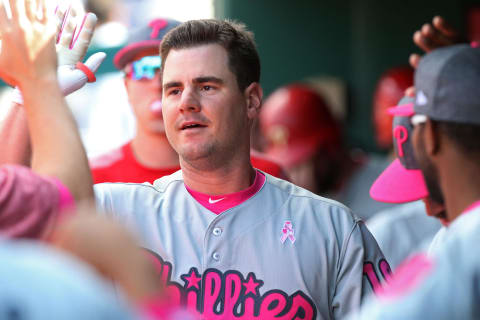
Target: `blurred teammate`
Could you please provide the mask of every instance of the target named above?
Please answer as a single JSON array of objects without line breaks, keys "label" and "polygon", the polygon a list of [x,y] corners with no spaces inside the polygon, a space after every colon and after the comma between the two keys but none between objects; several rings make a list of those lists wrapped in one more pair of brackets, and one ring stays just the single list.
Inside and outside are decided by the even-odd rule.
[{"label": "blurred teammate", "polygon": [[[413,202],[380,212],[367,222],[368,227],[374,236],[383,252],[387,258],[393,270],[410,255],[417,251],[426,250],[437,232],[441,226],[440,222],[428,215],[434,216],[444,211],[443,205],[434,208],[428,194],[422,174],[414,157],[412,143],[412,132],[413,128],[409,121],[412,114],[406,113],[394,116],[392,131],[393,143],[397,157],[393,162],[377,179],[370,189],[370,193],[373,199],[384,202],[395,203]],[[388,111],[412,108],[414,99],[405,96],[399,103],[398,107],[389,109]]]},{"label": "blurred teammate", "polygon": [[405,94],[405,90],[413,85],[413,69],[407,66],[401,66],[388,69],[382,74],[377,83],[373,98],[373,122],[376,142],[378,147],[388,152],[393,151],[392,138],[393,140],[392,129],[392,117],[387,113],[387,109],[397,104],[404,95]]},{"label": "blurred teammate", "polygon": [[158,265],[163,268],[163,278],[175,301],[183,303],[196,314],[204,318],[222,317],[271,318],[281,316],[285,318],[326,319],[339,318],[359,306],[363,298],[389,274],[389,268],[374,240],[361,222],[346,207],[315,195],[290,183],[254,169],[250,161],[250,129],[261,107],[262,90],[259,84],[260,64],[252,34],[239,24],[216,20],[194,20],[180,25],[165,36],[161,46],[163,92],[162,109],[168,140],[180,157],[181,171],[159,179],[153,184],[102,183],[94,186],[99,207],[111,211],[113,216],[130,226],[142,238],[144,246],[157,256]]},{"label": "blurred teammate", "polygon": [[[478,296],[480,268],[480,262],[475,254],[480,225],[479,212],[480,187],[478,179],[471,179],[480,175],[480,115],[479,111],[480,92],[477,87],[480,80],[480,49],[464,45],[455,45],[432,51],[420,60],[415,75],[416,98],[411,121],[414,127],[413,134],[413,145],[417,162],[422,171],[431,199],[446,206],[446,211],[443,217],[449,224],[442,236],[440,245],[432,249],[432,257],[418,256],[399,271],[391,286],[387,286],[382,298],[374,301],[362,311],[361,318],[370,319],[424,319],[426,314],[436,319],[478,319]],[[402,113],[406,110],[397,110]]]},{"label": "blurred teammate", "polygon": [[393,204],[379,203],[371,199],[365,186],[371,184],[378,175],[387,165],[383,158],[373,156],[369,157],[362,156],[358,157],[348,150],[343,141],[341,124],[332,116],[328,106],[320,95],[306,85],[298,84],[293,84],[278,89],[267,98],[260,114],[260,127],[266,140],[265,153],[270,157],[284,166],[291,181],[319,195],[331,197],[352,208],[355,213],[365,220],[383,208],[391,207]]},{"label": "blurred teammate", "polygon": [[[25,167],[10,165],[2,166],[0,170],[0,222],[1,234],[8,237],[28,237],[37,238],[46,236],[66,214],[64,210],[78,202],[93,199],[92,182],[84,150],[73,119],[64,100],[63,95],[84,85],[88,79],[86,72],[74,67],[76,63],[81,60],[88,46],[90,37],[96,22],[96,17],[92,14],[85,15],[83,28],[79,29],[77,43],[72,41],[71,18],[67,18],[64,11],[58,10],[54,24],[57,26],[57,49],[59,67],[56,73],[56,65],[55,46],[52,54],[48,45],[50,56],[45,57],[38,55],[45,60],[30,59],[30,67],[24,60],[28,51],[24,51],[38,44],[32,40],[23,45],[16,43],[24,39],[16,34],[4,33],[2,54],[3,64],[0,74],[4,80],[18,88],[15,98],[25,106],[17,102],[12,105],[12,114],[21,116],[15,122],[15,117],[9,118],[2,129],[3,145],[0,155],[2,162],[18,162],[24,155],[15,153],[9,147],[17,139],[8,139],[17,132],[25,133],[27,121],[32,138],[33,157],[32,162],[32,171]],[[95,71],[103,58],[104,54],[98,54],[88,60]],[[40,44],[48,43],[51,33],[47,32],[43,35],[34,34]],[[64,47],[73,43],[68,62],[62,54]],[[63,87],[58,88],[57,79],[63,82]],[[21,137],[28,140],[28,134]],[[14,48],[18,48],[18,52],[13,52]]]}]

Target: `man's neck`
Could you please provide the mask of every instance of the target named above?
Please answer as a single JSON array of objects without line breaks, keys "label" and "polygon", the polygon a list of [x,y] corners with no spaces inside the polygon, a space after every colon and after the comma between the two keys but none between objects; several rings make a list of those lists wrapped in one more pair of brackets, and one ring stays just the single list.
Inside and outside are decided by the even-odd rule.
[{"label": "man's neck", "polygon": [[474,161],[470,160],[459,159],[459,157],[455,157],[456,159],[449,163],[446,171],[445,169],[441,179],[442,183],[441,187],[445,202],[447,213],[450,221],[455,220],[460,215],[472,204],[480,199],[480,178],[480,167]]},{"label": "man's neck", "polygon": [[232,160],[218,168],[210,168],[207,170],[203,169],[199,166],[180,159],[180,163],[185,184],[191,189],[205,194],[214,195],[230,194],[244,190],[251,186],[255,177],[255,171],[251,165],[249,153],[239,158]]},{"label": "man's neck", "polygon": [[178,155],[169,143],[165,134],[154,134],[138,130],[136,135],[133,139],[131,144],[134,157],[141,165],[151,168],[156,169],[178,167],[179,165],[179,160]]}]

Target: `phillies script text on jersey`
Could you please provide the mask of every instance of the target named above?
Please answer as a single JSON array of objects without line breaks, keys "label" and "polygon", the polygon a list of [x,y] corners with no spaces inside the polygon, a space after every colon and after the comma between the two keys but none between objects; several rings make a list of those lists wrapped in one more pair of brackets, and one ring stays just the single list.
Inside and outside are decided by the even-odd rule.
[{"label": "phillies script text on jersey", "polygon": [[[163,284],[167,289],[170,304],[186,306],[191,313],[199,318],[206,319],[289,319],[315,319],[317,312],[314,303],[306,294],[299,290],[290,295],[281,290],[270,290],[261,294],[260,289],[263,285],[263,281],[257,278],[253,272],[245,276],[234,270],[223,272],[213,268],[209,268],[201,275],[195,267],[190,268],[189,272],[182,275],[183,285],[171,280],[172,264],[163,260],[160,256],[149,250],[145,249],[151,255]],[[377,284],[379,280],[376,276],[372,277],[371,263],[365,263],[364,275],[368,278],[371,285],[377,289]],[[382,279],[391,272],[385,260],[381,260]]]},{"label": "phillies script text on jersey", "polygon": [[296,292],[290,296],[281,290],[273,290],[260,294],[260,289],[264,283],[261,279],[257,279],[254,273],[250,273],[245,277],[237,271],[228,271],[224,273],[214,268],[207,269],[201,276],[196,268],[192,267],[189,272],[181,276],[184,284],[180,284],[171,280],[172,265],[154,253],[147,250],[151,255],[169,295],[169,303],[177,305],[185,305],[190,312],[200,318],[211,319],[316,319],[316,309],[312,300],[301,291]]}]

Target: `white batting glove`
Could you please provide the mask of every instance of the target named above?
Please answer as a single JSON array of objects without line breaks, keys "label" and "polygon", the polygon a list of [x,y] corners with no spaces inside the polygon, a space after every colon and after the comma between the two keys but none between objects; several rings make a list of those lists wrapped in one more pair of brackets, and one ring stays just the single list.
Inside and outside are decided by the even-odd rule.
[{"label": "white batting glove", "polygon": [[[106,57],[106,53],[100,52],[96,53],[89,57],[85,63],[81,63],[89,46],[97,20],[97,17],[92,13],[85,14],[79,27],[75,22],[77,14],[71,7],[63,9],[57,7],[56,11],[57,41],[56,48],[58,60],[58,66],[57,73],[59,85],[64,95],[66,96],[80,89],[88,82],[96,82],[95,73],[98,69]],[[16,87],[12,94],[12,101],[19,104],[23,104],[23,99],[19,89]]]}]

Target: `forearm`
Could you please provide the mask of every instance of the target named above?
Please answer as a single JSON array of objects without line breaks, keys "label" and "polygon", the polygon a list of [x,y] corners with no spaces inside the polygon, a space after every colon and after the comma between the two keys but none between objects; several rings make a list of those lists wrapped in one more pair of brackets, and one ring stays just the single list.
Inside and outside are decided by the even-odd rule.
[{"label": "forearm", "polygon": [[18,164],[26,166],[30,166],[31,158],[31,151],[30,140],[26,116],[23,106],[16,103],[12,103],[6,117],[2,123],[0,129],[0,143],[2,147],[0,150],[0,164]]},{"label": "forearm", "polygon": [[87,158],[73,117],[58,86],[56,76],[52,75],[33,80],[24,82],[20,88],[24,99],[24,106],[27,116],[33,154],[32,161],[32,169],[42,175],[57,177],[70,191],[76,200],[90,199],[93,197],[92,182]]}]

